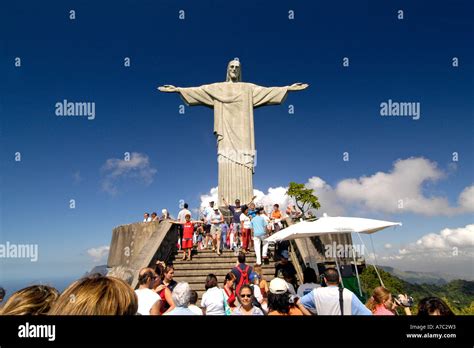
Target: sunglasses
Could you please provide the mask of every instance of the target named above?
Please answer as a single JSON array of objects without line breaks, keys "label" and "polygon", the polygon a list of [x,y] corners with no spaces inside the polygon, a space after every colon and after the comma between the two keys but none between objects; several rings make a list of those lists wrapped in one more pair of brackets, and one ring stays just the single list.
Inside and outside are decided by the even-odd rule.
[{"label": "sunglasses", "polygon": [[244,298],[248,297],[246,298],[250,298],[253,296],[250,294],[241,294],[240,297]]}]

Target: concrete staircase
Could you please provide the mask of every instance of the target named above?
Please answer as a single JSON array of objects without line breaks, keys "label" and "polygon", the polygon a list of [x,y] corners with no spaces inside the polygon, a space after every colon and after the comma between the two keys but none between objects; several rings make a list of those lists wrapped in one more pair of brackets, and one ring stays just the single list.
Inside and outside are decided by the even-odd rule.
[{"label": "concrete staircase", "polygon": [[[200,250],[192,257],[192,261],[181,261],[182,253],[176,254],[174,256],[173,264],[175,269],[174,280],[188,282],[193,290],[198,291],[199,301],[205,291],[205,281],[208,274],[212,273],[217,276],[219,287],[223,287],[225,275],[237,264],[237,257],[232,250],[224,250],[220,256],[210,250]],[[275,261],[271,260],[268,264],[262,264],[263,276],[268,282],[274,277],[275,265]],[[253,267],[256,261],[255,253],[251,252],[246,254],[246,263]]]}]

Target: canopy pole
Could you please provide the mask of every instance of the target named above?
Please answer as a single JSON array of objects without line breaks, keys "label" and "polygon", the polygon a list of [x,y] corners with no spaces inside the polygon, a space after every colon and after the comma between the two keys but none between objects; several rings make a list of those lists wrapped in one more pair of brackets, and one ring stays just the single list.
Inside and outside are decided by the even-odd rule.
[{"label": "canopy pole", "polygon": [[[344,288],[343,280],[339,265],[337,258],[337,251],[336,253],[333,249],[333,252],[335,252],[334,255],[337,271],[339,275],[339,277],[341,281],[342,288]],[[329,234],[331,246],[333,244],[332,235],[333,234]]]},{"label": "canopy pole", "polygon": [[362,293],[360,279],[358,271],[356,258],[355,253],[355,249],[352,243],[352,249],[354,261],[355,270],[356,274],[357,282],[358,282],[359,292],[361,297],[363,296]]},{"label": "canopy pole", "polygon": [[[381,277],[375,264],[376,260],[375,257],[375,250],[372,250],[374,255],[374,258],[375,262],[372,264],[374,268],[379,279],[381,285],[385,288],[383,281]],[[366,248],[367,248],[360,235],[358,232],[356,232],[361,242],[364,246]]]},{"label": "canopy pole", "polygon": [[[304,238],[305,242],[306,251],[309,256],[309,261],[310,267],[314,268],[313,267],[313,257],[312,253],[309,252],[308,243],[308,239],[310,238]],[[318,279],[320,278],[319,268],[317,266],[317,261],[315,267],[314,266]]]}]

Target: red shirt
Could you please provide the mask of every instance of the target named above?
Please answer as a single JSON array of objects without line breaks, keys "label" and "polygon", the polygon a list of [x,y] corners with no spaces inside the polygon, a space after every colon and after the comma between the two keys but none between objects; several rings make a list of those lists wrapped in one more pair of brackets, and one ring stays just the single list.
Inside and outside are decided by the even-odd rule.
[{"label": "red shirt", "polygon": [[193,238],[194,228],[194,224],[190,222],[185,222],[183,225],[183,238],[186,239],[191,239]]}]

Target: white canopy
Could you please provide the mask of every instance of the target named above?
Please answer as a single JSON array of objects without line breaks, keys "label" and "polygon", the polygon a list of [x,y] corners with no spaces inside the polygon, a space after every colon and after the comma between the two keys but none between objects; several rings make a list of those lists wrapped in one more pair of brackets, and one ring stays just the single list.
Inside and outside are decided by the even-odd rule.
[{"label": "white canopy", "polygon": [[349,233],[353,232],[371,234],[391,226],[401,226],[403,223],[353,217],[330,217],[326,215],[313,222],[304,221],[290,226],[274,234],[266,239],[268,242],[275,242],[285,240],[291,240],[301,238],[306,238],[326,234]]},{"label": "white canopy", "polygon": [[[353,217],[330,217],[325,214],[322,217],[315,221],[310,222],[306,221],[300,222],[290,226],[265,239],[270,242],[276,242],[286,240],[292,240],[300,238],[305,238],[327,234],[329,235],[341,233],[357,233],[362,243],[359,233],[371,234],[386,228],[394,226],[401,226],[402,222],[395,222]],[[356,274],[358,282],[360,295],[362,296],[362,292],[357,267],[355,266]],[[382,286],[384,285],[374,261],[373,265]],[[337,269],[339,274],[342,279],[337,257],[335,259]],[[355,265],[355,254],[353,254]]]}]

